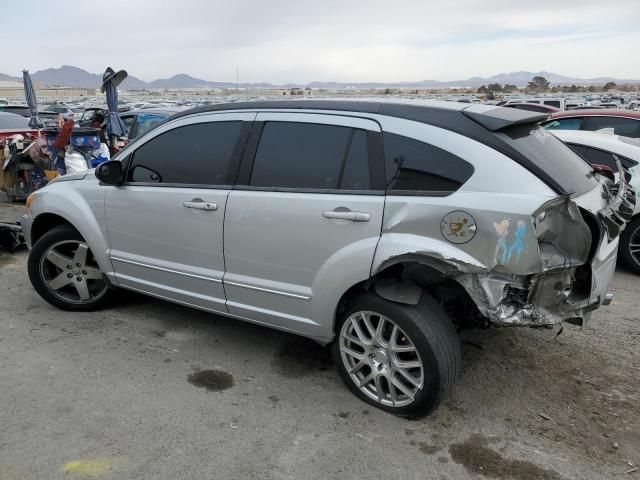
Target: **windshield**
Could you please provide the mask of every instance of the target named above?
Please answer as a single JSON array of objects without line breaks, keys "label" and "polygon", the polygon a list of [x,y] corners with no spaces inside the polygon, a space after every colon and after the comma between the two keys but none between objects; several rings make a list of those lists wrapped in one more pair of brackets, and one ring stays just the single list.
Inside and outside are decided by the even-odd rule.
[{"label": "windshield", "polygon": [[552,134],[537,125],[526,124],[512,127],[503,132],[498,132],[497,135],[557,182],[566,192],[573,194],[582,194],[594,188],[598,183],[591,167],[573,150]]}]

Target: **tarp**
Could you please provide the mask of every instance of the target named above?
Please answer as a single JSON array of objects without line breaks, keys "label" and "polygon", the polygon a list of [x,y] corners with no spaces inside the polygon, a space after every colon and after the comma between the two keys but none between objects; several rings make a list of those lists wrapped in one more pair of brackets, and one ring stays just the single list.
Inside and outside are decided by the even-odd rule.
[{"label": "tarp", "polygon": [[[108,109],[108,116],[106,120],[107,124],[107,133],[111,142],[112,136],[117,136],[119,137],[128,135],[128,129],[124,124],[117,111],[118,99],[117,85],[123,80],[127,72],[121,71],[116,74],[109,66],[103,76],[103,84],[101,88],[106,94],[106,101]],[[125,73],[123,77],[119,78],[121,72]]]},{"label": "tarp", "polygon": [[44,128],[44,124],[38,115],[37,102],[34,88],[29,74],[27,70],[23,70],[23,81],[26,101],[30,111],[29,127],[33,129],[40,129]]}]

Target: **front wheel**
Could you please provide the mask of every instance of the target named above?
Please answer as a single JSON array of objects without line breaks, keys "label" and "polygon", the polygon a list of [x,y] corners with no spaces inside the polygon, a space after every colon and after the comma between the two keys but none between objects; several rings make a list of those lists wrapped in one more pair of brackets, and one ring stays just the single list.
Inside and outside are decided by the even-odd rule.
[{"label": "front wheel", "polygon": [[460,371],[461,359],[460,341],[453,325],[440,305],[425,292],[417,306],[411,306],[388,301],[372,293],[367,293],[356,298],[348,304],[336,327],[337,334],[333,349],[336,363],[343,379],[349,389],[362,400],[381,409],[402,417],[416,418],[430,413],[451,390]]},{"label": "front wheel", "polygon": [[51,304],[61,309],[73,311],[90,311],[102,307],[108,299],[110,291],[110,285],[97,264],[90,249],[80,234],[73,227],[65,225],[56,227],[45,234],[35,243],[29,255],[28,262],[28,272],[31,283],[42,298]]},{"label": "front wheel", "polygon": [[636,274],[640,274],[640,217],[635,217],[626,226],[620,238],[619,255],[624,265]]}]

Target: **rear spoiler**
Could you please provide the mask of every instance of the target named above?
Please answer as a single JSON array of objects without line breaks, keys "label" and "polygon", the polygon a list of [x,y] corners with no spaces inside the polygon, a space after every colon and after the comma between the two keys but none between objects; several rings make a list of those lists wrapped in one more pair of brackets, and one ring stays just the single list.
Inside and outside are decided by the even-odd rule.
[{"label": "rear spoiler", "polygon": [[502,129],[516,125],[533,123],[537,123],[549,119],[549,114],[544,113],[540,113],[512,108],[498,107],[490,105],[473,105],[462,110],[461,113],[491,131],[498,131]]},{"label": "rear spoiler", "polygon": [[613,154],[615,160],[618,168],[619,176],[619,183],[611,189],[615,196],[611,202],[603,209],[598,212],[610,241],[616,238],[622,231],[625,227],[627,222],[632,218],[636,201],[636,194],[629,184],[631,177],[629,170],[624,167],[617,156]]}]

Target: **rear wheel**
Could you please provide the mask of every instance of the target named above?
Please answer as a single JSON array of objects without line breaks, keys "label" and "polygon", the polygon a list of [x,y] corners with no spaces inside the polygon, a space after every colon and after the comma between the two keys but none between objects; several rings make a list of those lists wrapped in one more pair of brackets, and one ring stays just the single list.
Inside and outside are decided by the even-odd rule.
[{"label": "rear wheel", "polygon": [[461,361],[460,343],[455,328],[439,304],[425,292],[417,306],[411,306],[387,301],[372,293],[368,293],[358,297],[349,303],[337,326],[337,336],[333,347],[335,359],[344,382],[353,393],[367,403],[402,417],[418,417],[430,413],[450,391],[459,373]]},{"label": "rear wheel", "polygon": [[636,217],[629,223],[627,225],[620,238],[619,255],[624,265],[635,273],[640,275],[640,217]]},{"label": "rear wheel", "polygon": [[80,234],[73,227],[66,225],[56,227],[42,236],[34,245],[30,253],[28,261],[28,273],[33,286],[43,299],[60,309],[75,311],[90,311],[101,307],[108,299],[110,291],[110,285],[97,264],[90,249]]}]

